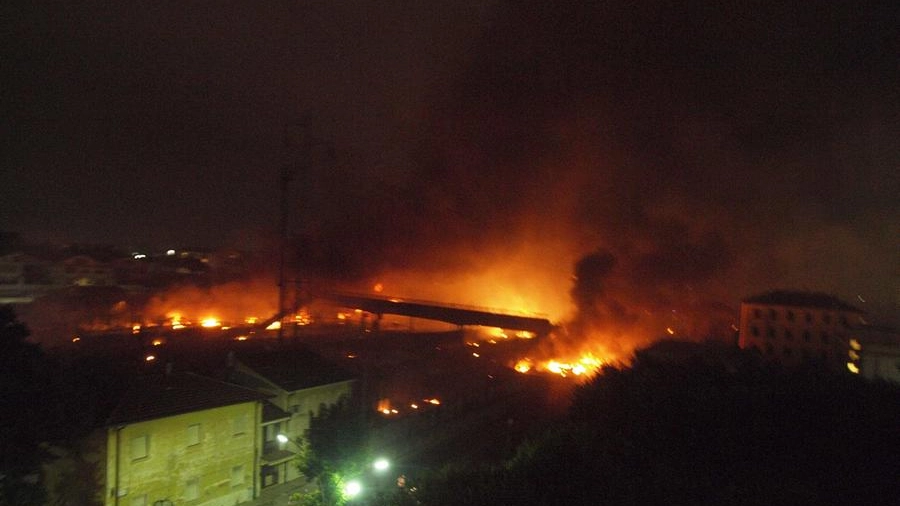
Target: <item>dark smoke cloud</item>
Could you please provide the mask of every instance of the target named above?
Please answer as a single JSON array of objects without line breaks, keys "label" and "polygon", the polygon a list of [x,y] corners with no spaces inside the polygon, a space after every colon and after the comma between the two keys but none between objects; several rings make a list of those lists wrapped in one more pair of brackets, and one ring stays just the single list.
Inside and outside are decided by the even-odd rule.
[{"label": "dark smoke cloud", "polygon": [[[397,266],[429,262],[441,265],[465,258],[460,251],[498,251],[518,237],[562,236],[584,257],[546,259],[573,264],[577,281],[572,291],[579,325],[660,333],[671,326],[695,336],[726,332],[740,298],[774,286],[829,291],[850,299],[861,293],[878,302],[870,308],[888,319],[897,316],[899,193],[900,133],[896,62],[898,13],[893,3],[729,4],[717,2],[531,2],[500,3],[485,34],[475,45],[467,72],[453,83],[450,94],[430,106],[410,183],[399,204],[413,219],[395,221],[383,235],[411,250]],[[882,274],[878,281],[851,274],[859,265]]]}]

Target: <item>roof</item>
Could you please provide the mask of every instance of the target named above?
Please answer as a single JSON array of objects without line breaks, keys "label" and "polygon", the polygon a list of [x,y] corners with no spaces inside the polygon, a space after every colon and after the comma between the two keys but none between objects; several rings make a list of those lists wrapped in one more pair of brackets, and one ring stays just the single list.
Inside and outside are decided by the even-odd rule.
[{"label": "roof", "polygon": [[864,311],[844,302],[832,295],[816,292],[791,291],[781,290],[776,290],[744,299],[743,303],[754,304],[771,305],[810,308],[839,310],[860,313],[865,313]]},{"label": "roof", "polygon": [[114,425],[142,421],[248,402],[263,400],[270,396],[251,389],[215,380],[191,373],[173,373],[161,375],[144,376],[127,390],[107,421],[107,425]]},{"label": "roof", "polygon": [[330,384],[353,380],[354,376],[347,371],[327,361],[319,355],[305,348],[294,346],[268,349],[238,352],[237,357],[239,361],[261,376],[285,391],[295,391]]}]

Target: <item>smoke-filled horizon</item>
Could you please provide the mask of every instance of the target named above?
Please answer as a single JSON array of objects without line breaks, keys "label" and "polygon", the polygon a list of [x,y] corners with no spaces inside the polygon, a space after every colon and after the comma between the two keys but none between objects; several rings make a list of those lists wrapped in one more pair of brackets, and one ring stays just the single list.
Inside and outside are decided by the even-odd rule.
[{"label": "smoke-filled horizon", "polygon": [[[695,338],[722,331],[741,298],[774,288],[830,292],[870,312],[876,320],[900,325],[900,107],[897,63],[899,18],[895,2],[726,5],[718,3],[540,1],[362,7],[353,2],[261,7],[238,1],[207,9],[160,8],[140,16],[112,10],[97,18],[89,7],[50,17],[33,9],[7,46],[21,79],[10,89],[19,100],[9,116],[29,136],[10,150],[10,165],[21,169],[9,185],[9,226],[33,228],[51,236],[66,231],[115,240],[246,245],[249,237],[277,237],[278,171],[292,166],[290,225],[301,275],[364,287],[381,281],[387,294],[547,313],[573,331],[656,337],[669,329]],[[287,153],[284,138],[308,135],[332,147]],[[36,45],[37,27],[57,25],[65,26]],[[291,131],[299,117],[306,118],[302,132]]]},{"label": "smoke-filled horizon", "polygon": [[[816,7],[680,5],[653,2],[643,7],[575,2],[498,5],[489,28],[475,45],[466,73],[452,83],[450,93],[429,105],[408,183],[372,209],[371,226],[356,249],[363,265],[385,264],[389,270],[421,270],[419,291],[442,273],[492,273],[523,262],[516,276],[503,279],[540,300],[540,289],[566,295],[570,313],[551,312],[581,326],[605,326],[617,332],[663,333],[671,326],[700,338],[712,331],[693,324],[704,319],[721,327],[722,313],[735,315],[739,299],[774,288],[831,292],[889,322],[900,317],[900,181],[896,171],[900,157],[894,23],[898,18],[894,6],[820,5]],[[545,281],[543,287],[531,285],[528,273]]]}]

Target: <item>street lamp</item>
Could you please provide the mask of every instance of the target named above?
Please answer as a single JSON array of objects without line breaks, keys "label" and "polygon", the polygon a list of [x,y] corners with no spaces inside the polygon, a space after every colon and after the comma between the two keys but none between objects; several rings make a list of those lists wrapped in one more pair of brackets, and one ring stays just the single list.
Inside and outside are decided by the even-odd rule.
[{"label": "street lamp", "polygon": [[350,480],[344,485],[343,489],[343,493],[344,497],[348,499],[352,499],[359,495],[362,491],[362,487],[361,483],[357,480]]},{"label": "street lamp", "polygon": [[379,458],[374,461],[373,465],[373,469],[377,472],[383,472],[389,469],[390,465],[389,461],[385,458]]}]

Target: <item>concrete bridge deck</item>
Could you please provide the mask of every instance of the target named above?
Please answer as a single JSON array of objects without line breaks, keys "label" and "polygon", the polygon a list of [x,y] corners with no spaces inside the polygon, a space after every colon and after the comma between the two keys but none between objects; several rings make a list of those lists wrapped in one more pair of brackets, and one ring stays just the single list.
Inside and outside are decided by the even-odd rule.
[{"label": "concrete bridge deck", "polygon": [[390,314],[422,318],[446,322],[458,325],[475,325],[533,332],[539,336],[544,336],[552,330],[553,325],[546,317],[517,315],[484,308],[461,306],[428,301],[406,300],[397,298],[381,297],[344,292],[326,292],[320,294],[316,294],[316,298],[327,300],[340,305],[379,315]]}]

